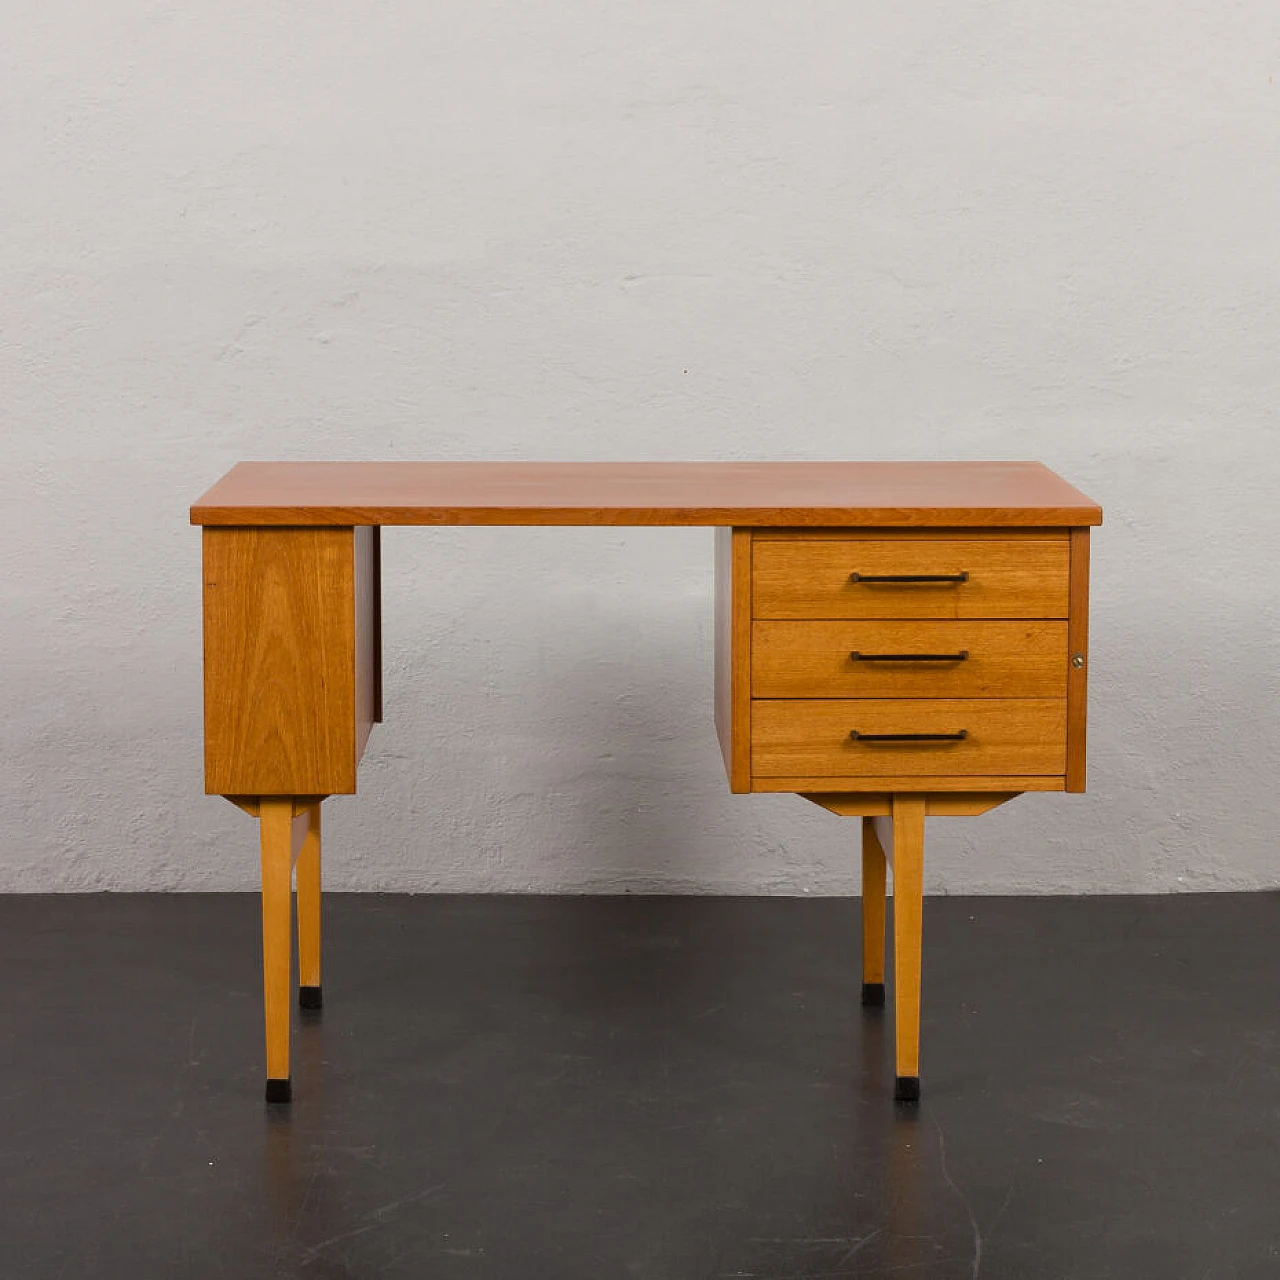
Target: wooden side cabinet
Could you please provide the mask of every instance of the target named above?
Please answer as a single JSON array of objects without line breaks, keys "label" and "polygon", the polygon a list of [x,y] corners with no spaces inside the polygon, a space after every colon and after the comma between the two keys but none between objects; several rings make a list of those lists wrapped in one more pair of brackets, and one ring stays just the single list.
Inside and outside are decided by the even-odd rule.
[{"label": "wooden side cabinet", "polygon": [[883,1005],[887,868],[893,869],[897,1099],[919,1098],[919,1029],[924,817],[977,815],[1026,791],[1083,791],[1085,783],[1089,529],[1080,528],[836,529],[738,528],[716,531],[716,722],[732,792],[795,792],[836,814],[863,818],[863,1003]]},{"label": "wooden side cabinet", "polygon": [[357,770],[373,724],[381,721],[380,532],[376,527],[300,528],[206,527],[203,532],[203,582],[206,793],[233,796],[275,796],[355,794]]}]

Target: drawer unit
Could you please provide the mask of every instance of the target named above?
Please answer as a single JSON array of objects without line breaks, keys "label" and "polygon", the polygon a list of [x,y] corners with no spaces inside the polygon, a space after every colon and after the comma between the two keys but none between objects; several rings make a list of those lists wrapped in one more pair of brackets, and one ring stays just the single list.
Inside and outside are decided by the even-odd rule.
[{"label": "drawer unit", "polygon": [[752,628],[751,677],[754,698],[1065,698],[1067,675],[1067,625],[1065,621],[907,621],[755,621]]},{"label": "drawer unit", "polygon": [[992,790],[1083,790],[1088,529],[809,529],[722,530],[717,558],[717,718],[732,789],[856,794],[891,789],[940,791],[985,786]]},{"label": "drawer unit", "polygon": [[762,777],[863,777],[869,779],[918,775],[934,778],[947,775],[1061,775],[1065,768],[1066,732],[1065,699],[1053,699],[892,699],[756,700],[752,708],[751,744],[753,773]]},{"label": "drawer unit", "polygon": [[1036,619],[1068,616],[1069,538],[1063,533],[988,538],[883,536],[872,538],[770,538],[757,540],[753,550],[753,617],[764,619],[909,618]]}]

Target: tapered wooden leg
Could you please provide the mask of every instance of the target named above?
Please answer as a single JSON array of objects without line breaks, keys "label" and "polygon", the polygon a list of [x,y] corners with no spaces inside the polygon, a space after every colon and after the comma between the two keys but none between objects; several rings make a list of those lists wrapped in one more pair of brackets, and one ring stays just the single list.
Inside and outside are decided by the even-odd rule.
[{"label": "tapered wooden leg", "polygon": [[907,1102],[918,1101],[920,1094],[919,1065],[919,1036],[922,936],[923,863],[925,802],[924,797],[895,795],[892,804],[893,883],[894,897],[894,966],[896,1068],[895,1100]]},{"label": "tapered wooden leg", "polygon": [[264,999],[266,1043],[266,1098],[268,1102],[289,1102],[291,1095],[290,1068],[290,981],[292,938],[292,836],[293,802],[291,798],[262,798],[259,811],[261,843]]},{"label": "tapered wooden leg", "polygon": [[862,1005],[870,1007],[883,1007],[885,1003],[884,968],[886,905],[886,859],[871,818],[863,817],[862,822]]},{"label": "tapered wooden leg", "polygon": [[319,1010],[322,1006],[321,963],[321,805],[317,803],[307,809],[307,831],[296,863],[299,982],[298,998],[300,1009]]}]

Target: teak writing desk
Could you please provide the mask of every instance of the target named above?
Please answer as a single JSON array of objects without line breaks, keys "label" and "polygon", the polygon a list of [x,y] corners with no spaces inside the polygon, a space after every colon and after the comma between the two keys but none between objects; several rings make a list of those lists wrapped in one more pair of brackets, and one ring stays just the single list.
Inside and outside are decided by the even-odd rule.
[{"label": "teak writing desk", "polygon": [[291,880],[296,861],[300,1005],[320,1007],[320,805],[325,796],[356,792],[358,765],[373,724],[382,720],[379,529],[385,525],[680,525],[716,527],[715,718],[732,792],[794,792],[837,814],[862,817],[863,1003],[883,1004],[887,865],[894,873],[896,1098],[917,1099],[924,817],[979,814],[1026,791],[1084,790],[1089,527],[1101,523],[1101,508],[1049,470],[1036,463],[844,463],[241,463],[192,506],[191,522],[203,526],[205,791],[230,799],[260,821],[267,1099],[290,1098]]}]

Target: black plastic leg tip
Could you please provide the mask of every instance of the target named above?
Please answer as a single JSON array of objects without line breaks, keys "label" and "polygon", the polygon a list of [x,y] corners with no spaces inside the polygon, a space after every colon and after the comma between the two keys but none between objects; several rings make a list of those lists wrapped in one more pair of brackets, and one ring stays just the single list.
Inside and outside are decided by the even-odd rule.
[{"label": "black plastic leg tip", "polygon": [[290,1078],[280,1079],[268,1079],[266,1080],[265,1097],[266,1103],[277,1104],[286,1104],[291,1102],[291,1082]]},{"label": "black plastic leg tip", "polygon": [[299,986],[298,991],[299,1009],[312,1011],[319,1010],[323,1007],[322,986]]},{"label": "black plastic leg tip", "polygon": [[864,983],[862,987],[861,1002],[864,1007],[883,1008],[886,1002],[885,983]]},{"label": "black plastic leg tip", "polygon": [[905,1103],[917,1103],[920,1099],[920,1081],[918,1076],[897,1076],[895,1083],[894,1101]]}]

